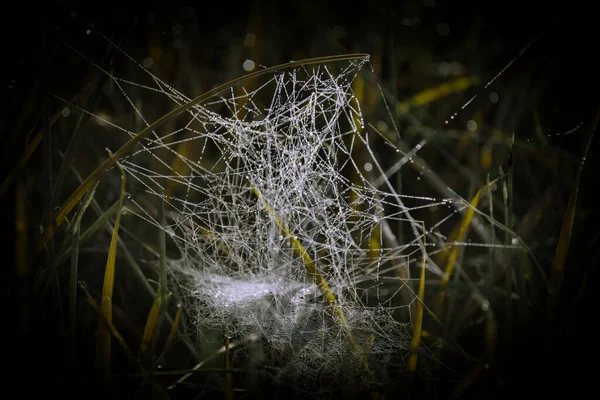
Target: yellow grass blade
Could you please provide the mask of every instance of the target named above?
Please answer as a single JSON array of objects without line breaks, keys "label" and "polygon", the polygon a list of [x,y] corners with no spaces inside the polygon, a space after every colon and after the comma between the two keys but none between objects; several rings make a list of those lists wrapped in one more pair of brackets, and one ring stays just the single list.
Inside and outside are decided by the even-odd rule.
[{"label": "yellow grass blade", "polygon": [[[462,242],[466,236],[477,207],[479,203],[481,195],[489,187],[495,184],[498,180],[498,177],[478,190],[472,199],[468,208],[463,217],[458,229],[451,237],[450,244],[453,242]],[[451,275],[455,268],[459,253],[460,246],[453,246],[447,254],[447,262],[441,282],[440,287],[440,293],[436,301],[438,307],[441,305],[445,297],[445,289],[447,286]]]},{"label": "yellow grass blade", "polygon": [[436,86],[423,90],[408,100],[401,102],[399,102],[397,108],[399,112],[407,112],[412,108],[422,106],[436,101],[451,94],[464,90],[479,83],[479,77],[462,77],[450,82],[446,82]]},{"label": "yellow grass blade", "polygon": [[51,225],[47,226],[35,245],[34,254],[38,255],[52,236],[56,228],[61,225],[65,218],[75,206],[86,191],[98,181],[102,175],[120,159],[131,151],[139,142],[164,123],[186,112],[195,106],[202,103],[229,88],[245,81],[264,75],[290,68],[349,60],[363,60],[368,58],[368,54],[348,54],[344,55],[315,58],[298,61],[258,70],[254,72],[230,81],[215,88],[176,108],[158,119],[143,129],[120,148],[92,172],[72,194],[57,213]]},{"label": "yellow grass blade", "polygon": [[102,319],[112,324],[112,297],[114,285],[118,231],[125,194],[125,187],[126,179],[125,172],[117,161],[117,165],[121,173],[121,190],[118,209],[110,245],[104,278],[100,311],[102,317],[99,322],[97,334],[96,359],[96,367],[100,375],[107,381],[110,373],[111,351],[111,338],[110,333]]},{"label": "yellow grass blade", "polygon": [[[159,229],[159,283],[156,297],[150,310],[146,323],[141,343],[139,356],[142,363],[148,369],[152,369],[152,354],[155,341],[160,331],[170,295],[167,291],[166,252],[166,234],[165,229]],[[161,203],[158,209],[158,219],[161,226],[166,227],[164,204],[164,198],[161,198]]]},{"label": "yellow grass blade", "polygon": [[182,311],[183,309],[180,303],[177,306],[177,311],[168,337],[164,346],[163,350],[158,358],[158,359],[162,359],[165,355],[168,350],[174,342],[178,331],[181,319]]},{"label": "yellow grass blade", "polygon": [[89,303],[92,307],[96,313],[98,313],[100,320],[110,332],[110,333],[117,341],[121,346],[124,352],[127,357],[133,364],[137,364],[137,360],[130,349],[122,335],[118,332],[117,328],[102,315],[101,310],[97,303],[89,293],[86,288],[84,283],[80,283],[79,286],[84,293]]},{"label": "yellow grass blade", "polygon": [[146,368],[150,369],[152,360],[152,345],[158,329],[157,328],[163,301],[163,297],[159,291],[148,314],[145,327],[140,346],[139,357],[142,364],[146,366]]},{"label": "yellow grass blade", "polygon": [[424,255],[422,260],[421,271],[419,282],[419,287],[418,298],[421,300],[417,302],[413,332],[410,347],[411,350],[408,362],[408,370],[412,372],[416,370],[418,354],[418,350],[421,341],[422,327],[424,309],[423,305],[425,288],[425,274],[426,256]]}]

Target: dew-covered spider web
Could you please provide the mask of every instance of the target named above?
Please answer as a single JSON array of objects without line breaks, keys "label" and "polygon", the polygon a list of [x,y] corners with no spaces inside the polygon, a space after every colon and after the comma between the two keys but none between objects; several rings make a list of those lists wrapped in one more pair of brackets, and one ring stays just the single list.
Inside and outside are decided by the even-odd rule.
[{"label": "dew-covered spider web", "polygon": [[[223,334],[241,338],[254,334],[264,339],[281,363],[280,377],[297,377],[315,381],[323,374],[339,374],[358,349],[349,347],[346,335],[351,335],[358,346],[381,364],[408,347],[410,320],[395,320],[394,311],[410,305],[391,296],[381,296],[380,286],[385,277],[400,282],[391,271],[406,267],[410,258],[421,259],[422,241],[418,224],[410,219],[409,210],[402,206],[402,197],[374,188],[363,174],[364,168],[354,162],[352,155],[356,146],[366,146],[359,104],[352,93],[352,82],[365,58],[331,65],[315,65],[288,69],[274,74],[269,80],[251,92],[231,88],[205,105],[195,107],[188,116],[183,129],[190,133],[184,145],[200,149],[193,159],[177,151],[183,140],[169,140],[169,135],[151,139],[121,163],[141,194],[163,198],[167,206],[168,224],[165,228],[179,249],[180,257],[169,261],[170,271],[179,282],[188,288],[187,304],[197,327],[223,330]],[[415,237],[401,246],[385,248],[381,233],[383,221],[398,221],[415,225]],[[158,149],[171,151],[180,166],[160,172],[141,162],[139,156],[154,155]],[[327,283],[347,322],[342,322],[326,302],[308,267],[312,262]],[[152,213],[139,212],[140,217],[156,223]],[[393,267],[392,260],[404,260],[404,267]],[[141,210],[147,209],[134,198],[130,199]],[[360,178],[355,183],[347,176],[353,173]],[[351,328],[346,333],[343,323]]]},{"label": "dew-covered spider web", "polygon": [[[420,196],[407,187],[399,194],[391,177],[414,159],[427,144],[426,139],[407,152],[373,144],[381,139],[376,127],[364,122],[354,80],[368,62],[368,57],[356,56],[338,61],[299,63],[235,84],[155,129],[120,161],[127,177],[127,212],[139,222],[165,231],[169,239],[168,267],[171,288],[183,302],[191,328],[200,339],[208,331],[241,341],[249,339],[263,343],[274,379],[289,382],[316,383],[325,376],[335,380],[357,381],[367,369],[372,382],[386,382],[391,371],[405,370],[413,333],[420,269],[427,268],[429,279],[442,277],[445,273],[434,261],[447,239],[448,221],[471,206],[448,189],[446,197]],[[150,78],[147,84],[134,83],[107,73],[142,127],[152,122],[130,95],[132,88],[139,92],[168,99],[174,107],[186,104],[190,99],[144,69]],[[89,113],[124,142],[138,133],[132,127]],[[427,226],[416,216],[420,211],[439,207],[446,211],[436,224]],[[425,343],[420,345],[420,357],[436,360],[436,351]],[[483,241],[462,246],[508,247]],[[159,221],[158,211],[164,201],[166,226]]]}]

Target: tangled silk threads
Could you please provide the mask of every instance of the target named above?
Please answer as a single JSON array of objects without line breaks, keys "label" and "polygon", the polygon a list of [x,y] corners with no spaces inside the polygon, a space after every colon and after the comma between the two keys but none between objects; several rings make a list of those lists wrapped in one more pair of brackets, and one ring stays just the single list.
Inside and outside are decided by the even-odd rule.
[{"label": "tangled silk threads", "polygon": [[[360,106],[353,92],[352,82],[365,60],[361,59],[329,65],[300,66],[277,73],[250,92],[245,87],[233,88],[207,104],[194,107],[187,116],[178,139],[171,135],[153,137],[144,142],[142,148],[123,161],[123,166],[135,180],[137,194],[131,196],[131,202],[138,205],[136,214],[160,227],[143,205],[142,199],[162,197],[167,205],[168,226],[161,228],[167,230],[180,255],[167,261],[173,280],[180,285],[195,327],[200,331],[215,330],[241,338],[256,334],[263,339],[282,379],[316,380],[324,374],[339,378],[355,370],[361,352],[373,367],[384,365],[392,358],[405,356],[410,336],[410,321],[398,319],[396,310],[410,306],[397,298],[398,281],[393,277],[394,261],[419,249],[418,238],[413,238],[413,247],[384,247],[381,239],[382,223],[399,219],[406,211],[393,193],[386,193],[372,186],[354,157],[359,145],[367,157]],[[335,314],[306,265],[309,258],[327,284],[343,316]],[[172,154],[172,162],[155,162],[158,152]],[[182,142],[196,150],[194,158],[182,150]],[[392,290],[380,290],[387,281]],[[354,347],[348,345],[348,335],[352,336]],[[299,246],[306,255],[298,256]]]}]

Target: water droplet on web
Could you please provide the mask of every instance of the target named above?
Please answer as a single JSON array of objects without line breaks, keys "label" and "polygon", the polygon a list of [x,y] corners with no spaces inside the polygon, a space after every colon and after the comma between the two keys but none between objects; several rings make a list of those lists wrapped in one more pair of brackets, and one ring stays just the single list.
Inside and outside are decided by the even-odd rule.
[{"label": "water droplet on web", "polygon": [[248,72],[254,70],[255,66],[256,66],[254,62],[255,61],[249,60],[251,59],[246,59],[243,64],[243,69]]},{"label": "water droplet on web", "polygon": [[467,129],[472,132],[475,132],[477,129],[477,123],[473,120],[471,120],[467,122]]},{"label": "water droplet on web", "polygon": [[143,61],[143,63],[142,63],[144,67],[145,68],[149,69],[150,68],[154,65],[154,60],[150,57],[146,57]]},{"label": "water droplet on web", "polygon": [[483,311],[487,311],[489,308],[489,301],[487,300],[483,300],[481,304],[481,310]]}]

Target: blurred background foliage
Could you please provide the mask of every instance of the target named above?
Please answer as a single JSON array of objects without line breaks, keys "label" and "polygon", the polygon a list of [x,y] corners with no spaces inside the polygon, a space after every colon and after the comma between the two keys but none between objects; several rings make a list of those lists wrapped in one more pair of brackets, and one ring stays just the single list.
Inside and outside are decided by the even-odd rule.
[{"label": "blurred background foliage", "polygon": [[[130,110],[110,93],[116,90],[98,70],[75,53],[73,47],[106,69],[142,84],[144,78],[107,41],[89,33],[83,18],[152,72],[191,98],[257,68],[313,57],[347,53],[368,53],[377,79],[369,87],[382,86],[388,103],[401,105],[392,113],[403,137],[411,146],[428,137],[427,161],[447,185],[458,193],[473,193],[485,183],[487,173],[496,176],[500,166],[506,171],[511,156],[514,169],[512,209],[516,231],[534,252],[549,277],[582,154],[598,107],[597,36],[592,14],[579,3],[455,2],[420,0],[368,2],[314,1],[293,2],[258,0],[240,3],[180,1],[101,3],[51,1],[34,8],[22,3],[6,18],[2,87],[5,97],[1,127],[4,145],[2,161],[3,178],[13,170],[25,148],[64,105],[49,98],[49,92],[69,100],[76,96],[96,113],[121,124],[136,124]],[[497,360],[492,374],[477,373],[464,395],[510,397],[515,393],[535,395],[563,390],[574,395],[590,384],[590,370],[583,362],[594,364],[595,285],[597,273],[599,223],[594,191],[597,187],[597,137],[593,142],[583,170],[564,276],[552,318],[547,318],[548,296],[545,281],[535,282],[525,319],[514,302],[514,315],[508,323],[505,309],[498,312]],[[79,385],[72,370],[64,368],[64,332],[51,299],[38,315],[26,316],[31,326],[19,326],[23,297],[38,298],[31,292],[33,275],[14,268],[47,222],[43,153],[65,148],[71,132],[55,124],[50,145],[40,145],[2,199],[2,218],[5,228],[2,296],[6,298],[3,331],[14,339],[3,343],[17,354],[6,364],[21,385],[45,384],[68,392]],[[99,164],[111,139],[97,144],[92,137],[86,137],[73,161],[84,178]],[[379,91],[370,90],[364,92],[363,113],[376,122],[384,109]],[[482,352],[481,331],[464,326],[458,344],[472,352]],[[151,122],[172,109],[172,102],[144,100],[144,116]],[[459,382],[441,383],[438,390],[406,389],[417,396],[445,398]],[[146,316],[130,316],[133,326],[143,326]],[[72,179],[64,179],[65,193],[77,186]],[[60,157],[52,152],[53,172],[60,166]],[[444,94],[439,85],[454,82],[455,87]],[[412,177],[408,174],[401,184],[410,186]],[[475,100],[462,110],[463,105],[476,94]],[[456,90],[461,77],[468,83]],[[58,194],[54,205],[63,204]],[[113,202],[119,194],[112,188]],[[512,136],[516,142],[510,155]],[[456,111],[458,116],[445,123]],[[26,221],[24,230],[17,223]]]}]

